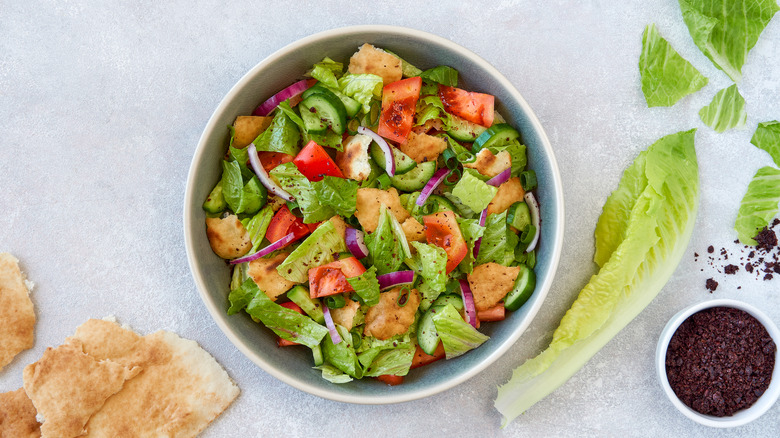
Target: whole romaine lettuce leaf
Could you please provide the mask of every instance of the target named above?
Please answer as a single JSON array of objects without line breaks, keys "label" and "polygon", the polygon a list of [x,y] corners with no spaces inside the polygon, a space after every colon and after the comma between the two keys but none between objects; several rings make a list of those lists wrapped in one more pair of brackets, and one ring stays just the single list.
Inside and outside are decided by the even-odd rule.
[{"label": "whole romaine lettuce leaf", "polygon": [[[613,249],[597,274],[592,277],[561,321],[548,348],[516,369],[508,383],[499,387],[495,405],[504,417],[504,425],[559,387],[648,305],[670,278],[686,249],[694,226],[699,195],[698,171],[694,143],[695,129],[666,136],[658,140],[641,155],[645,165],[632,166],[621,181],[620,188],[632,192],[624,185],[645,184],[638,196],[624,196],[622,201],[603,211],[598,222],[619,223],[614,232],[624,237],[612,240],[608,226],[602,226],[595,245]],[[631,212],[618,218],[613,217],[620,208]],[[633,173],[643,170],[645,179],[639,178]],[[610,235],[610,242],[600,241]]]},{"label": "whole romaine lettuce leaf", "polygon": [[729,129],[742,127],[745,125],[747,116],[745,108],[745,101],[738,91],[736,83],[716,93],[711,103],[700,110],[699,115],[702,121],[717,132],[723,132]]},{"label": "whole romaine lettuce leaf", "polygon": [[277,272],[283,277],[296,283],[304,283],[308,281],[308,269],[332,262],[335,254],[347,251],[344,239],[330,221],[325,221],[313,231],[277,268]]},{"label": "whole romaine lettuce leaf", "polygon": [[741,202],[735,224],[735,228],[741,243],[754,246],[758,243],[753,239],[769,222],[778,212],[778,203],[780,203],[780,170],[767,166],[758,170],[749,184],[747,191]]},{"label": "whole romaine lettuce leaf", "polygon": [[665,106],[671,106],[684,97],[700,89],[708,83],[708,79],[700,73],[697,69],[681,56],[674,49],[659,33],[654,23],[645,28],[642,43],[642,50],[639,61],[639,68],[641,76],[641,87],[647,103],[648,107]]},{"label": "whole romaine lettuce leaf", "polygon": [[780,9],[775,0],[679,0],[682,15],[695,44],[714,64],[736,82],[741,81],[741,69],[745,62],[749,51],[756,43],[761,33],[775,14]]},{"label": "whole romaine lettuce leaf", "polygon": [[769,122],[764,122],[759,124],[750,142],[757,147],[769,153],[776,165],[780,168],[780,122],[776,121]]}]

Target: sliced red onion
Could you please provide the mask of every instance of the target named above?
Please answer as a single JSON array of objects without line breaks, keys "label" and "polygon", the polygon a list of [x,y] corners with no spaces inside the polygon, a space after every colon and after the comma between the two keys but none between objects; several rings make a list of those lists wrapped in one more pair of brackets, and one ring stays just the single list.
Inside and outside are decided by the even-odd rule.
[{"label": "sliced red onion", "polygon": [[[482,237],[479,237],[475,242],[474,248],[473,251],[473,255],[474,259],[476,259],[479,252],[479,250],[481,243]],[[485,227],[486,220],[487,214],[487,208],[486,208],[481,212],[479,220],[479,226],[484,227]]]},{"label": "sliced red onion", "polygon": [[248,153],[251,166],[262,184],[273,194],[287,201],[294,201],[295,199],[292,195],[279,186],[276,182],[273,181],[263,167],[258,156],[254,143],[251,143],[248,148]]},{"label": "sliced red onion", "polygon": [[273,252],[274,251],[283,247],[289,243],[294,240],[294,233],[291,232],[275,242],[274,242],[262,249],[253,254],[236,259],[230,260],[229,264],[236,264],[253,261],[254,260],[260,258]]},{"label": "sliced red onion", "polygon": [[299,95],[309,88],[308,81],[306,80],[301,80],[291,85],[277,93],[257,107],[253,113],[256,116],[266,116],[272,112],[278,105],[280,103],[292,97]]},{"label": "sliced red onion", "polygon": [[436,171],[432,178],[427,182],[417,199],[416,204],[418,206],[423,206],[426,201],[440,183],[450,174],[451,170],[445,167]]},{"label": "sliced red onion", "polygon": [[329,308],[325,305],[323,305],[323,312],[326,325],[329,331],[330,336],[333,343],[336,344],[340,343],[342,339],[339,334],[333,321]]},{"label": "sliced red onion", "polygon": [[511,173],[511,168],[507,168],[507,169],[503,171],[497,175],[487,181],[486,180],[486,184],[494,186],[498,186],[502,184],[507,181],[510,177]]},{"label": "sliced red onion", "polygon": [[465,309],[467,321],[471,325],[476,328],[477,326],[477,315],[473,295],[471,291],[468,282],[464,279],[459,280]]},{"label": "sliced red onion", "polygon": [[385,169],[389,176],[395,176],[395,159],[390,145],[385,140],[385,139],[373,131],[363,126],[358,126],[357,132],[368,136],[379,145],[385,157]]},{"label": "sliced red onion", "polygon": [[360,259],[368,256],[368,249],[364,241],[364,232],[360,230],[350,227],[346,227],[346,244],[348,249],[356,258]]},{"label": "sliced red onion", "polygon": [[536,232],[531,243],[527,246],[526,252],[529,252],[535,249],[539,238],[541,229],[540,210],[539,205],[534,196],[531,192],[526,192],[524,196],[525,201],[529,208],[532,223],[536,229]]},{"label": "sliced red onion", "polygon": [[414,279],[414,271],[410,270],[405,271],[399,271],[381,275],[377,276],[377,279],[379,283],[381,290],[400,285],[405,284],[409,284],[413,283]]}]

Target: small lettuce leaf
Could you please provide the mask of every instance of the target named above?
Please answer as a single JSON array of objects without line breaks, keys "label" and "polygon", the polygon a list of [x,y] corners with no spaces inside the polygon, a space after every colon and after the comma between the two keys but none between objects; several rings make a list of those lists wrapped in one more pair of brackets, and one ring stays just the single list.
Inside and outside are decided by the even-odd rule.
[{"label": "small lettuce leaf", "polygon": [[467,244],[469,250],[464,258],[458,265],[459,269],[463,272],[468,274],[472,273],[475,262],[474,253],[474,247],[477,240],[482,237],[486,228],[479,225],[479,220],[475,219],[468,219],[456,218],[458,223],[463,237]]},{"label": "small lettuce leaf", "polygon": [[303,219],[304,223],[314,223],[326,220],[330,218],[334,215],[334,209],[325,203],[320,202],[317,192],[310,181],[300,172],[294,163],[288,162],[275,167],[269,174],[280,186],[294,196],[297,203],[303,214]]},{"label": "small lettuce leaf", "polygon": [[776,121],[772,121],[768,122],[759,123],[759,124],[750,142],[757,147],[769,153],[776,165],[780,168],[780,122]]},{"label": "small lettuce leaf", "polygon": [[408,243],[404,233],[394,216],[390,213],[388,208],[383,203],[382,205],[377,227],[374,232],[365,236],[365,242],[368,249],[371,262],[377,269],[377,274],[380,275],[397,271],[405,259],[411,256],[408,246]]},{"label": "small lettuce leaf", "polygon": [[322,378],[331,383],[338,384],[350,383],[353,379],[348,375],[334,366],[327,364],[322,365],[313,368],[322,371]]},{"label": "small lettuce leaf", "polygon": [[502,151],[506,151],[510,154],[511,160],[511,176],[516,176],[523,171],[527,164],[526,146],[520,143],[517,139],[514,139],[500,146],[490,147],[490,151],[494,154],[497,154]]},{"label": "small lettuce leaf", "polygon": [[[309,317],[275,303],[263,292],[258,289],[251,301],[247,305],[246,310],[250,315],[260,321],[282,338],[313,348],[317,347],[328,333],[327,328],[317,323]],[[250,281],[254,283],[253,279],[247,279]]]},{"label": "small lettuce leaf", "polygon": [[419,76],[423,79],[441,84],[446,86],[457,87],[458,81],[458,71],[452,67],[446,66],[438,66],[431,69],[421,72]]},{"label": "small lettuce leaf", "polygon": [[642,90],[649,107],[664,106],[671,106],[684,97],[699,90],[708,83],[708,79],[704,76],[692,65],[675,51],[673,47],[659,34],[655,24],[650,24],[645,29],[642,42],[642,51],[639,62]]},{"label": "small lettuce leaf", "polygon": [[466,322],[452,304],[447,304],[442,310],[433,314],[433,319],[434,325],[441,339],[445,351],[446,359],[452,359],[480,346],[489,339],[489,336],[482,334],[470,324]]},{"label": "small lettuce leaf", "polygon": [[748,53],[756,43],[760,35],[779,8],[775,0],[679,0],[682,16],[696,45],[714,64],[736,82],[741,80],[741,69],[746,61]]},{"label": "small lettuce leaf", "polygon": [[256,214],[250,218],[246,218],[240,221],[249,234],[252,245],[250,252],[255,252],[259,249],[267,230],[274,215],[274,212],[271,206],[266,206]]},{"label": "small lettuce leaf", "polygon": [[325,221],[314,230],[277,268],[277,272],[283,277],[296,283],[303,283],[308,282],[308,269],[332,262],[335,254],[347,251],[344,239],[330,221]]},{"label": "small lettuce leaf", "polygon": [[770,221],[778,212],[778,203],[780,203],[780,170],[767,166],[758,170],[749,184],[747,191],[741,202],[735,224],[735,228],[741,243],[754,246],[758,243],[753,239]]},{"label": "small lettuce leaf", "polygon": [[380,76],[372,74],[351,74],[347,73],[338,80],[338,87],[341,92],[350,97],[358,101],[362,105],[364,113],[369,113],[372,99],[381,96],[383,82]]},{"label": "small lettuce leaf", "polygon": [[[564,383],[650,303],[670,278],[684,254],[694,227],[699,195],[698,169],[694,144],[695,130],[668,135],[658,140],[641,156],[645,163],[625,172],[623,178],[638,179],[634,173],[643,169],[647,183],[638,196],[626,196],[619,207],[631,209],[624,219],[611,219],[620,225],[614,232],[624,237],[610,240],[611,253],[597,274],[592,277],[561,321],[547,349],[517,368],[509,382],[499,387],[495,406],[503,416],[503,426]],[[613,208],[601,214],[613,214]],[[637,184],[626,182],[623,186]],[[610,232],[606,227],[602,232]]]},{"label": "small lettuce leaf", "polygon": [[322,345],[322,349],[325,361],[346,374],[352,377],[359,379],[363,377],[363,370],[351,342],[352,336],[347,329],[337,324],[336,328],[342,341],[335,345],[330,336],[325,336]]},{"label": "small lettuce leaf", "polygon": [[720,133],[733,128],[740,128],[745,126],[747,115],[745,108],[745,101],[738,91],[736,84],[717,92],[711,103],[700,110],[699,115],[702,121],[708,126]]},{"label": "small lettuce leaf", "polygon": [[338,84],[337,77],[342,75],[343,64],[339,62],[334,61],[328,57],[325,57],[321,62],[314,65],[312,71],[310,72],[310,76],[330,88],[338,88]]},{"label": "small lettuce leaf", "polygon": [[252,175],[244,185],[244,180],[239,162],[234,160],[232,161],[223,160],[223,169],[222,180],[223,196],[226,202],[231,209],[236,214],[244,213],[249,214],[254,214],[265,205],[267,198],[267,190],[259,182],[256,176]]},{"label": "small lettuce leaf", "polygon": [[332,208],[336,214],[347,217],[351,216],[355,213],[357,196],[358,184],[355,180],[330,176],[324,176],[323,180],[313,182],[312,185],[319,201],[323,205]]},{"label": "small lettuce leaf", "polygon": [[516,238],[516,235],[508,228],[506,220],[507,211],[497,214],[491,214],[487,217],[485,227],[480,245],[480,249],[475,261],[477,265],[494,262],[508,267],[514,260],[514,245],[510,245],[508,239],[510,234]]},{"label": "small lettuce leaf", "polygon": [[[291,107],[290,102],[290,98],[284,101],[279,103],[277,107],[277,112],[282,112],[294,123],[299,127],[299,131],[302,135],[306,133],[306,127],[302,119],[295,110]],[[304,144],[308,142],[304,140]]]},{"label": "small lettuce leaf", "polygon": [[239,312],[245,308],[259,291],[259,289],[254,281],[250,278],[248,278],[238,287],[231,290],[228,296],[228,300],[230,305],[227,314],[229,315],[233,315]]},{"label": "small lettuce leaf", "polygon": [[480,212],[486,208],[497,192],[497,187],[489,185],[471,173],[467,171],[453,188],[451,193],[455,197],[459,199],[461,203],[470,209],[475,212]]},{"label": "small lettuce leaf", "polygon": [[446,273],[447,255],[444,249],[437,246],[412,241],[411,245],[415,248],[416,252],[412,256],[407,264],[414,269],[416,273],[422,277],[422,281],[431,289],[438,292],[443,292],[446,288],[447,275]]},{"label": "small lettuce leaf", "polygon": [[414,356],[415,346],[410,343],[406,343],[394,348],[380,350],[374,357],[370,364],[366,367],[363,376],[374,377],[384,375],[392,375],[403,376],[408,374]]},{"label": "small lettuce leaf", "polygon": [[380,287],[376,275],[377,270],[375,266],[370,266],[365,272],[358,276],[347,278],[348,283],[352,286],[356,293],[362,300],[365,305],[369,306],[373,306],[379,303],[380,293]]},{"label": "small lettuce leaf", "polygon": [[300,150],[299,144],[301,137],[298,127],[284,111],[279,111],[275,115],[270,127],[253,141],[258,151],[267,151],[284,153],[295,156]]}]

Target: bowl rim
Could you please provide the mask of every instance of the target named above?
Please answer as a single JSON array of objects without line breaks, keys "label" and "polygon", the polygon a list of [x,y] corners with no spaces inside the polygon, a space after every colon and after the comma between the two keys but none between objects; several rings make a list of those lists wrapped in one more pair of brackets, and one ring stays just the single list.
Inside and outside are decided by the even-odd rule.
[{"label": "bowl rim", "polygon": [[694,304],[681,310],[670,319],[664,328],[659,338],[656,350],[656,366],[658,379],[667,397],[678,410],[687,417],[700,424],[716,428],[727,428],[741,426],[753,421],[768,411],[780,397],[780,367],[777,362],[780,357],[780,349],[776,348],[775,357],[775,363],[770,384],[764,394],[750,407],[739,411],[729,417],[719,417],[702,414],[685,405],[676,395],[669,384],[665,366],[665,360],[669,342],[680,325],[692,315],[702,310],[717,307],[727,307],[742,310],[756,318],[765,328],[777,346],[780,339],[780,331],[773,321],[762,311],[751,305],[735,299],[721,298],[706,301]]},{"label": "bowl rim", "polygon": [[[262,60],[241,77],[221,100],[209,119],[200,137],[191,161],[186,181],[183,213],[185,246],[189,266],[200,297],[214,321],[231,343],[244,355],[266,372],[281,381],[297,389],[326,399],[355,404],[389,404],[410,401],[428,397],[452,388],[481,372],[509,350],[526,330],[540,309],[556,275],[562,251],[565,218],[562,182],[560,171],[551,143],[537,116],[513,84],[492,65],[475,53],[445,38],[423,31],[407,27],[390,25],[357,25],[330,29],[301,38],[277,50]],[[508,338],[480,362],[455,378],[408,393],[396,394],[389,392],[379,396],[331,391],[291,377],[279,370],[238,339],[224,318],[224,309],[218,308],[209,301],[204,273],[195,269],[197,265],[193,242],[193,218],[196,213],[193,205],[196,165],[205,153],[207,136],[217,127],[217,120],[237,94],[259,72],[288,54],[319,40],[360,33],[371,34],[380,33],[401,36],[443,46],[476,64],[502,86],[523,111],[524,115],[539,139],[539,148],[544,151],[542,159],[548,161],[552,183],[549,188],[558,214],[549,235],[555,237],[548,241],[550,246],[549,275],[537,285],[540,296],[529,309],[527,317]]]}]

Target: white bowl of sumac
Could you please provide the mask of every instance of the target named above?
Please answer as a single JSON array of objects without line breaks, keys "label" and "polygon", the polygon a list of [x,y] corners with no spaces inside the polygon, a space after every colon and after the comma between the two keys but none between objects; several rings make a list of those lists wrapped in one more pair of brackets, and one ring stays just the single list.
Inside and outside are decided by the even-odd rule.
[{"label": "white bowl of sumac", "polygon": [[673,405],[686,416],[703,425],[720,428],[735,427],[749,423],[767,412],[780,397],[780,368],[776,364],[778,360],[777,344],[780,339],[780,330],[763,312],[748,304],[733,299],[716,299],[697,304],[684,309],[671,318],[661,334],[656,351],[656,364],[661,386]]}]

